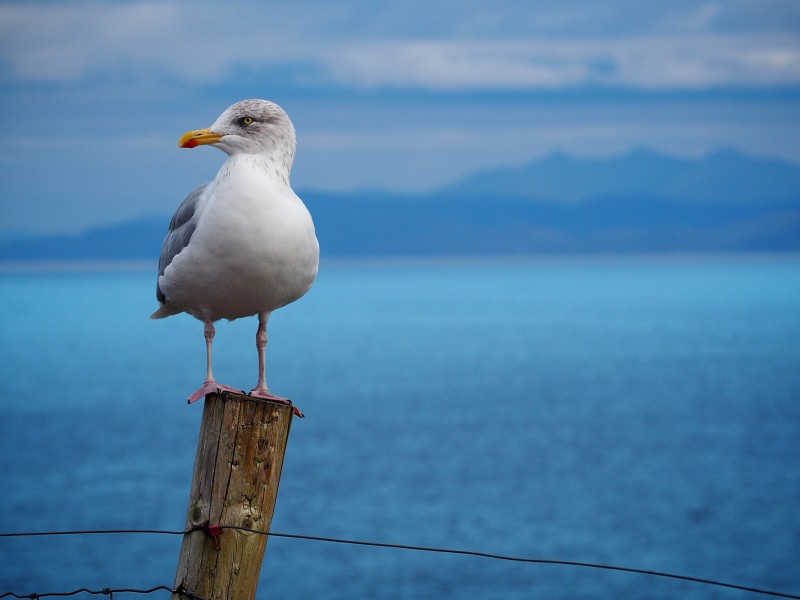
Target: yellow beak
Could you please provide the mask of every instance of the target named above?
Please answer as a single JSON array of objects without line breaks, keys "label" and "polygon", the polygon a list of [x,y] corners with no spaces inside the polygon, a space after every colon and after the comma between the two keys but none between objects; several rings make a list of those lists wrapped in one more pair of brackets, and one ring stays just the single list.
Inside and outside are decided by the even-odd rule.
[{"label": "yellow beak", "polygon": [[223,134],[212,132],[209,128],[203,129],[190,131],[184,134],[180,139],[178,145],[181,148],[193,148],[199,145],[211,144],[215,143],[225,135]]}]

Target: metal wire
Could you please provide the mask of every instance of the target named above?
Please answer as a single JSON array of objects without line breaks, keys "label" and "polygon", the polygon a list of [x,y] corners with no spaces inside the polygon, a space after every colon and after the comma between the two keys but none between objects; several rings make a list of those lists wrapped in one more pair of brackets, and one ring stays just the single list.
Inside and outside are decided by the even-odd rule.
[{"label": "metal wire", "polygon": [[147,594],[153,593],[157,591],[167,591],[171,593],[178,593],[194,600],[206,600],[206,599],[192,592],[181,589],[177,589],[167,586],[158,586],[148,589],[120,588],[104,588],[100,590],[93,590],[86,588],[82,588],[68,592],[49,592],[25,594],[18,594],[11,592],[7,592],[0,594],[0,599],[7,597],[11,597],[19,599],[27,599],[34,600],[45,597],[62,597],[73,596],[78,594],[103,595],[107,595],[113,600],[113,593],[124,593]]},{"label": "metal wire", "polygon": [[[268,532],[231,525],[222,525],[211,527],[201,527],[188,530],[121,529],[0,533],[0,538],[13,537],[118,534],[144,534],[183,535],[198,531],[204,531],[208,534],[216,536],[220,530],[235,530],[272,537],[371,547],[469,556],[506,561],[596,569],[629,573],[678,580],[776,597],[800,600],[800,595],[673,573],[628,567],[576,561],[522,557],[459,549],[421,546],[285,533]],[[196,600],[205,600],[187,591],[160,586],[149,590],[122,589],[93,591],[84,588],[71,592],[52,592],[36,594],[19,595],[9,592],[0,594],[0,599],[8,596],[16,598],[29,598],[33,599],[46,596],[71,596],[79,593],[100,594],[107,594],[111,592],[145,594],[160,590],[167,590],[173,593],[179,593]]]}]

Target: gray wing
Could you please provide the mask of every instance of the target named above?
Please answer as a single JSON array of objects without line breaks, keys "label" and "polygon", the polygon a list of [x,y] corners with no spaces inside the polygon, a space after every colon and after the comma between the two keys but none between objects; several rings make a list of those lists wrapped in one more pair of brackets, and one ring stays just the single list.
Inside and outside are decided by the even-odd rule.
[{"label": "gray wing", "polygon": [[[168,232],[163,244],[159,262],[159,278],[177,254],[181,252],[189,243],[196,228],[198,217],[197,207],[201,196],[208,184],[204,184],[191,191],[177,209],[171,220]],[[156,295],[159,302],[164,303],[166,298],[157,283]]]}]

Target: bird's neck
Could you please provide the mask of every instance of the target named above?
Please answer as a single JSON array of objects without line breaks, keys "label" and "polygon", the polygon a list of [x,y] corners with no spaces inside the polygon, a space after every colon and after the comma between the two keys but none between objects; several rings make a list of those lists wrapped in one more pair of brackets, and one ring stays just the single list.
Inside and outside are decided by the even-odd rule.
[{"label": "bird's neck", "polygon": [[230,156],[220,171],[219,175],[225,178],[231,173],[238,170],[260,171],[268,175],[276,184],[290,187],[290,175],[293,156],[288,154],[275,152],[270,154],[249,154],[241,153]]}]

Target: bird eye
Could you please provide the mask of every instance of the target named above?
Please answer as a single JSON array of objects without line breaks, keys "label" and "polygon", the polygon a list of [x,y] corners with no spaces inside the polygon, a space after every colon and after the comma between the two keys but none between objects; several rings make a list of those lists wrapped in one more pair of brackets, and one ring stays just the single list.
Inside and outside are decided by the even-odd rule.
[{"label": "bird eye", "polygon": [[241,118],[240,122],[244,125],[246,126],[250,125],[254,122],[254,118],[249,116],[248,116]]}]

